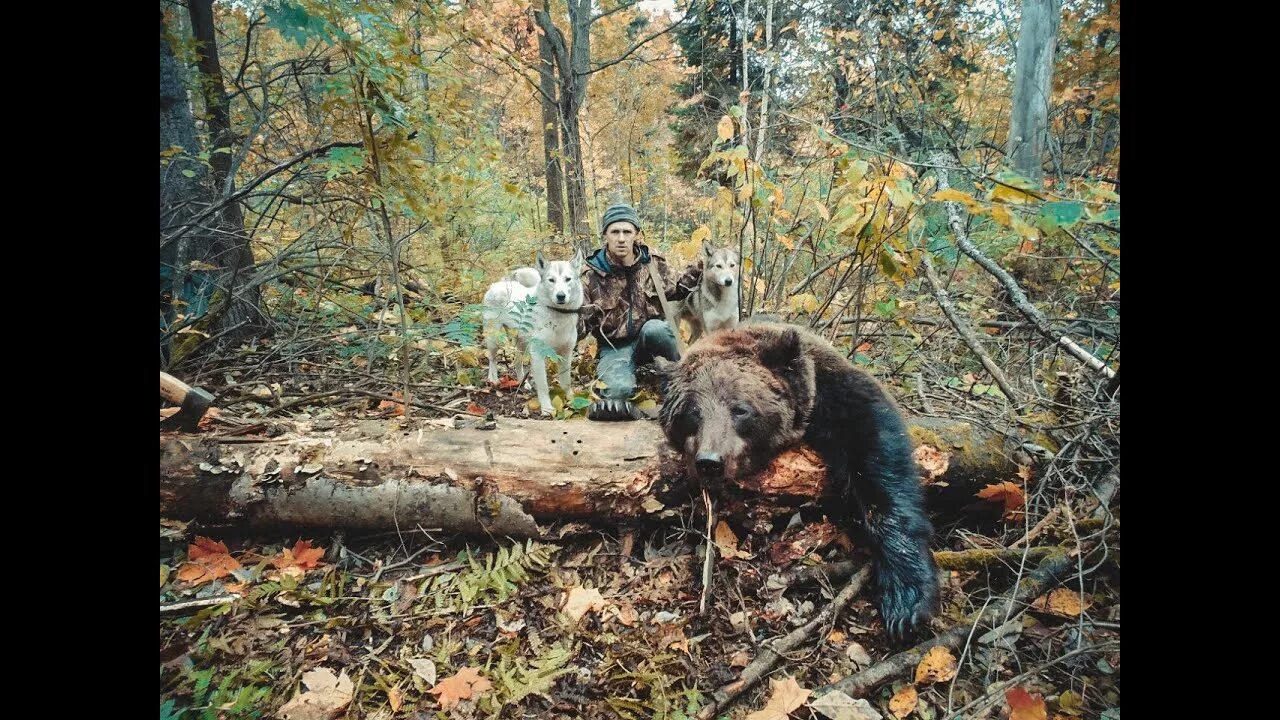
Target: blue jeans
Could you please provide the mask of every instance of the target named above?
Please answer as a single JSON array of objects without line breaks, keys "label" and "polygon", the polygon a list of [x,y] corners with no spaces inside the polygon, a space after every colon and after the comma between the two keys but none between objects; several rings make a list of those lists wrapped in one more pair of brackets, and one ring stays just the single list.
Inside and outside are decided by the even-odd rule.
[{"label": "blue jeans", "polygon": [[608,386],[599,392],[601,396],[608,399],[628,399],[634,394],[636,382],[635,372],[637,367],[650,363],[656,355],[674,362],[680,359],[673,331],[665,321],[651,318],[643,325],[637,338],[629,343],[611,345],[606,341],[599,344],[597,363],[597,377]]}]

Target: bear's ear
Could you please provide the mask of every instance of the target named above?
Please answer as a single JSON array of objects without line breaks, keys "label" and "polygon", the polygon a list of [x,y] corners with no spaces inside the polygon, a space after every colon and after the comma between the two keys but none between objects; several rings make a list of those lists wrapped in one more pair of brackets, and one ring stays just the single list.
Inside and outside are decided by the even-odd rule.
[{"label": "bear's ear", "polygon": [[793,328],[786,328],[772,337],[765,337],[759,348],[760,359],[763,365],[768,368],[777,370],[789,368],[795,366],[801,357],[802,349],[799,335]]}]

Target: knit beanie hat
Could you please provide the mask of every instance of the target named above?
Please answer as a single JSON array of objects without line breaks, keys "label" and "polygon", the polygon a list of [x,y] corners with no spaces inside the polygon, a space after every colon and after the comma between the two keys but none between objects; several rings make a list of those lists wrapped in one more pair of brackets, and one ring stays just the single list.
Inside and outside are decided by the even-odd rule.
[{"label": "knit beanie hat", "polygon": [[627,204],[616,204],[609,207],[605,212],[603,216],[601,231],[602,235],[612,223],[620,221],[630,222],[639,232],[640,228],[640,222],[638,214],[634,208]]}]

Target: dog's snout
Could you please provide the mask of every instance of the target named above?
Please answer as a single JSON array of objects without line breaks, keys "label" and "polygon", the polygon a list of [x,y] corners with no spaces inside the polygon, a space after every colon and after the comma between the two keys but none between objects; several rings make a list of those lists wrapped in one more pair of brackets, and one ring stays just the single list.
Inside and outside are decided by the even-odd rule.
[{"label": "dog's snout", "polygon": [[564,303],[567,298],[567,294],[564,292],[558,292],[555,296],[557,303]]},{"label": "dog's snout", "polygon": [[725,279],[724,284],[725,287],[729,287],[733,285],[733,278],[730,277]]},{"label": "dog's snout", "polygon": [[724,465],[723,460],[719,454],[708,452],[700,452],[695,460],[695,464],[698,474],[705,478],[717,478],[722,476],[724,472]]}]

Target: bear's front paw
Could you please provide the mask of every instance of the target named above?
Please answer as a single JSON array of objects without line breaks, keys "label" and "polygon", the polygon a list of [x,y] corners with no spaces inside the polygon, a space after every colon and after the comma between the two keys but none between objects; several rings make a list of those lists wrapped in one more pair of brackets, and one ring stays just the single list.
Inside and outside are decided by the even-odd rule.
[{"label": "bear's front paw", "polygon": [[881,578],[880,612],[887,632],[894,641],[900,641],[908,635],[925,629],[934,613],[938,595],[936,579],[930,574],[914,578],[885,573]]}]

